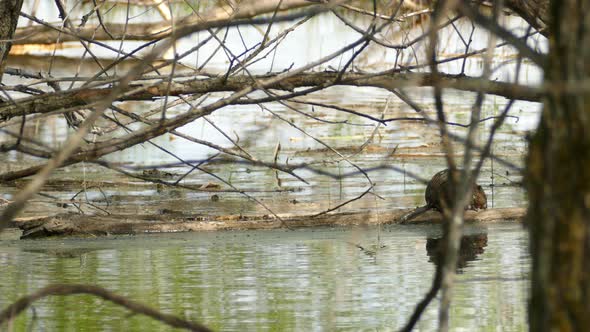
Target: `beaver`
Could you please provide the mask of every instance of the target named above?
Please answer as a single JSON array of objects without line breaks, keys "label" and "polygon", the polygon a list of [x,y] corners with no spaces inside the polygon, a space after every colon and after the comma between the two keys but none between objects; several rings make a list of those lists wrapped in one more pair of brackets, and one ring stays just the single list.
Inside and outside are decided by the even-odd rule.
[{"label": "beaver", "polygon": [[[442,212],[444,207],[451,207],[452,188],[451,179],[449,178],[450,172],[448,168],[435,174],[428,183],[425,194],[426,205],[418,208],[405,215],[400,218],[400,222],[406,222],[431,209]],[[465,210],[473,210],[477,211],[481,209],[487,209],[487,197],[482,187],[474,182],[472,190],[472,196],[470,201]]]}]

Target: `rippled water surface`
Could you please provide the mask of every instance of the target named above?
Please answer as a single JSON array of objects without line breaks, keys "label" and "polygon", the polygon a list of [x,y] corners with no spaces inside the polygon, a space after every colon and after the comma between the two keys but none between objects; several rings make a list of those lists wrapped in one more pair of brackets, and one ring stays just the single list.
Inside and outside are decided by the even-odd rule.
[{"label": "rippled water surface", "polygon": [[[400,328],[407,320],[415,305],[428,290],[435,267],[426,248],[440,233],[439,226],[388,226],[381,228],[328,228],[316,229],[202,233],[86,239],[0,242],[0,308],[19,297],[52,283],[86,283],[99,285],[164,311],[195,320],[221,331],[254,331],[277,330],[300,331],[341,330],[392,330]],[[520,225],[503,223],[486,226],[470,226],[465,232],[477,240],[461,255],[464,266],[459,270],[451,314],[453,330],[477,331],[526,331],[526,306],[529,264],[526,234]],[[99,328],[109,331],[141,331],[166,329],[164,325],[142,316],[129,316],[127,311],[90,296],[77,295],[65,297],[51,297],[38,302],[16,321],[14,330],[23,330],[27,327],[37,330],[93,331]],[[418,325],[420,330],[431,331],[436,329],[438,300],[434,300]],[[357,245],[364,247],[367,251],[358,250]],[[376,250],[376,255],[370,255],[369,250]]]}]

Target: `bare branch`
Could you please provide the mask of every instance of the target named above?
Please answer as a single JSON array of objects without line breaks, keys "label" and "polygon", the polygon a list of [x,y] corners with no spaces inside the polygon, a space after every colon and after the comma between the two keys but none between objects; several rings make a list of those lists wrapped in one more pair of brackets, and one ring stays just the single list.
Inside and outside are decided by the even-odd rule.
[{"label": "bare branch", "polygon": [[53,296],[64,296],[78,294],[90,294],[111,302],[128,309],[134,313],[145,315],[175,328],[180,328],[192,331],[205,332],[212,331],[208,328],[200,324],[188,321],[177,316],[162,313],[152,308],[111,292],[101,287],[91,285],[71,284],[54,284],[46,287],[34,293],[21,298],[0,312],[0,324],[11,321],[23,311],[37,301],[46,297]]}]

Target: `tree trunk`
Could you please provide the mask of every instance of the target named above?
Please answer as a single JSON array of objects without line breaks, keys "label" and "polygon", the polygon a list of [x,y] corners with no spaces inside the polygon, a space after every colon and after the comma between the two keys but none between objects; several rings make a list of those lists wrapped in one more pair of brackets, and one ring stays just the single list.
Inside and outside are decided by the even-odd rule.
[{"label": "tree trunk", "polygon": [[530,331],[590,331],[590,91],[585,83],[590,76],[590,0],[552,1],[549,62],[545,81],[550,91],[544,103],[544,109],[539,127],[531,142],[528,156],[526,180],[530,203],[526,220],[530,230],[532,262],[532,282],[529,317]]},{"label": "tree trunk", "polygon": [[4,41],[12,39],[16,28],[23,1],[24,0],[2,0],[0,3],[0,24],[0,83],[2,80],[2,75],[4,71],[5,62],[12,45],[12,42],[6,42]]},{"label": "tree trunk", "polygon": [[[548,22],[550,18],[549,16],[550,2],[549,0],[505,0],[504,3],[506,6],[514,11],[522,18],[538,30],[547,28]],[[547,37],[548,35],[548,30],[544,30],[540,32]]]}]

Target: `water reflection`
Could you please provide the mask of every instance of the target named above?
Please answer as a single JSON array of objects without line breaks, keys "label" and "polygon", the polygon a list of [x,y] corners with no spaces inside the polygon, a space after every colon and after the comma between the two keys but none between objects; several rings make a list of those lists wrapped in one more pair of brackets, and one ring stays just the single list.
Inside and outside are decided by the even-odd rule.
[{"label": "water reflection", "polygon": [[[482,233],[480,234],[462,235],[458,256],[457,267],[457,273],[463,273],[465,267],[467,267],[469,262],[475,261],[479,256],[485,252],[485,247],[487,247],[488,239],[487,233]],[[445,242],[443,238],[427,238],[426,247],[427,254],[429,258],[428,261],[438,265],[441,263],[444,251],[444,244]]]},{"label": "water reflection", "polygon": [[[0,308],[22,296],[51,283],[85,283],[96,284],[169,313],[173,313],[205,323],[217,331],[256,331],[279,330],[293,331],[374,329],[381,330],[394,330],[402,326],[431,283],[435,267],[426,260],[425,238],[440,235],[440,228],[433,225],[411,226],[391,226],[383,228],[330,228],[289,231],[269,231],[227,232],[85,239],[0,242]],[[488,230],[485,250],[457,277],[451,324],[453,329],[476,330],[526,330],[527,272],[529,268],[526,235],[520,225],[492,225]],[[105,330],[166,330],[159,323],[137,315],[130,317],[117,307],[88,296],[70,296],[39,301],[35,306],[39,324],[46,330],[94,330],[98,325]],[[417,330],[431,331],[437,329],[437,301],[428,308]],[[31,320],[33,312],[29,311],[15,322],[15,330],[23,330]],[[376,251],[376,255],[370,257],[349,243],[356,243]],[[480,230],[474,229],[467,234],[476,234]]]}]

